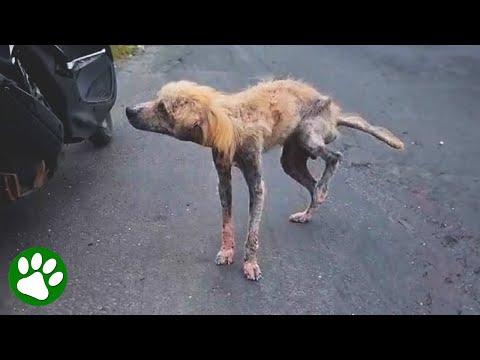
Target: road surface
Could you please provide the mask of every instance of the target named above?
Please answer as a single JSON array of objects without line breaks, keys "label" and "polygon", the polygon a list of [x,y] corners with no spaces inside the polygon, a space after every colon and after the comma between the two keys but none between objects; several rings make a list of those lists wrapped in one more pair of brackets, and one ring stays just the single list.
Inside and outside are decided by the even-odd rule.
[{"label": "road surface", "polygon": [[[119,97],[112,114],[116,122],[114,143],[100,151],[87,144],[69,145],[62,168],[45,189],[0,211],[0,314],[480,314],[480,120],[480,47],[446,46],[147,46],[145,52],[118,66]],[[406,152],[396,152],[367,135],[347,129],[333,147],[346,155],[332,183],[330,196],[309,225],[289,224],[287,216],[307,206],[307,192],[282,172],[279,162],[280,148],[265,154],[264,163],[268,191],[261,233],[260,263],[265,277],[258,283],[246,281],[241,272],[242,245],[246,234],[248,191],[238,170],[234,174],[234,209],[238,247],[236,263],[228,267],[217,267],[214,262],[220,240],[220,212],[216,176],[209,151],[194,144],[183,143],[158,135],[135,131],[124,117],[125,106],[151,99],[167,80],[191,79],[227,91],[238,90],[270,76],[288,76],[306,80],[332,96],[348,111],[361,113],[372,122],[389,128],[406,141]],[[69,283],[63,297],[45,308],[32,308],[13,298],[7,286],[8,263],[19,251],[32,246],[47,246],[62,256],[69,270]],[[320,175],[323,163],[311,162],[312,171]]]}]

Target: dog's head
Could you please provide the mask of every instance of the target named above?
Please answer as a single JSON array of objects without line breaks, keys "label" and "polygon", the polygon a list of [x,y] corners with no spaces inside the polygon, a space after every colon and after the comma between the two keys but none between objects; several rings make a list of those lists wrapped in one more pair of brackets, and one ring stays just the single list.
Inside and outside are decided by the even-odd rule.
[{"label": "dog's head", "polygon": [[221,94],[212,88],[185,81],[168,83],[160,90],[154,100],[126,108],[126,114],[129,121],[136,129],[164,134],[185,141],[191,141],[206,146],[213,147],[226,154],[231,155],[235,144],[233,125],[217,102]]}]

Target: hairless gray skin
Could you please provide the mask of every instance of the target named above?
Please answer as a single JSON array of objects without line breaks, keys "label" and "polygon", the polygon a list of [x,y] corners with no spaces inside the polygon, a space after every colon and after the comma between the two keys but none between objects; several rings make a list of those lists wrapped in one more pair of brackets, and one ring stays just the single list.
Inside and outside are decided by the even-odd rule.
[{"label": "hairless gray skin", "polygon": [[[251,280],[259,280],[262,274],[258,264],[259,232],[265,197],[265,187],[262,175],[262,153],[276,145],[283,145],[281,164],[286,173],[308,190],[311,197],[310,203],[306,210],[290,216],[290,221],[300,223],[309,222],[315,209],[326,200],[330,181],[342,157],[341,153],[329,149],[327,145],[337,138],[337,126],[346,126],[369,133],[397,149],[403,149],[403,143],[386,129],[371,125],[359,116],[347,116],[329,98],[322,95],[308,85],[290,80],[269,82],[233,96],[217,93],[214,89],[187,82],[174,83],[165,86],[155,101],[127,108],[127,116],[131,124],[137,129],[161,133],[185,141],[189,141],[211,147],[213,159],[219,180],[218,188],[222,210],[222,236],[221,247],[215,260],[219,266],[233,263],[235,247],[232,201],[231,170],[234,165],[241,170],[249,189],[249,220],[243,268],[246,277]],[[315,179],[308,170],[307,160],[320,158],[326,162],[325,170],[320,180]]]}]

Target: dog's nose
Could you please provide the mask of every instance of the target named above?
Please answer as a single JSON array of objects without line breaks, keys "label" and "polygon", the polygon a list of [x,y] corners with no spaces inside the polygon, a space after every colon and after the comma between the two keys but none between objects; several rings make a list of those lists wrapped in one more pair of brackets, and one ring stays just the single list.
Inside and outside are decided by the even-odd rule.
[{"label": "dog's nose", "polygon": [[132,118],[133,117],[137,114],[138,110],[132,107],[126,107],[126,114],[128,118]]}]

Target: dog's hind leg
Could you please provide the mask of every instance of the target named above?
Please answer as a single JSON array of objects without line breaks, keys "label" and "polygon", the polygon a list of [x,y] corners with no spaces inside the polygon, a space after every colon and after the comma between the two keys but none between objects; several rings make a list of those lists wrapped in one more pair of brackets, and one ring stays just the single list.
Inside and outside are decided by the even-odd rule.
[{"label": "dog's hind leg", "polygon": [[342,158],[342,154],[338,152],[333,151],[329,149],[324,145],[317,148],[316,151],[319,155],[326,163],[325,169],[322,176],[321,180],[318,182],[316,192],[316,200],[318,204],[323,203],[326,199],[328,194],[328,190],[329,184]]},{"label": "dog's hind leg", "polygon": [[290,221],[300,223],[305,223],[310,221],[314,210],[317,205],[315,194],[317,182],[310,173],[307,166],[307,161],[310,156],[308,152],[299,146],[296,137],[292,137],[285,142],[281,158],[281,163],[284,170],[287,174],[307,189],[311,197],[310,204],[307,209],[303,211],[290,216]]},{"label": "dog's hind leg", "polygon": [[[281,161],[285,172],[306,188],[309,192],[311,196],[311,201],[309,206],[305,211],[294,214],[290,216],[290,221],[300,223],[304,223],[309,222],[315,209],[326,200],[328,192],[329,183],[342,157],[341,153],[332,151],[326,147],[323,135],[322,126],[314,127],[306,126],[299,128],[297,133],[286,141],[283,151]],[[307,166],[308,158],[316,159],[320,156],[326,163],[322,178],[317,182],[310,173]]]},{"label": "dog's hind leg", "polygon": [[238,166],[242,172],[249,188],[249,196],[250,200],[248,233],[245,245],[245,254],[243,270],[246,277],[250,280],[259,280],[261,277],[261,271],[257,261],[257,251],[259,247],[259,229],[263,210],[265,193],[265,187],[261,170],[261,151],[256,149],[252,149],[240,155],[236,161]]},{"label": "dog's hind leg", "polygon": [[330,181],[337,170],[338,164],[342,159],[342,154],[339,152],[331,150],[326,146],[322,138],[313,134],[310,134],[303,138],[303,145],[310,155],[314,158],[321,157],[325,162],[325,169],[323,172],[322,176],[315,189],[315,203],[316,207],[324,202],[327,198]]},{"label": "dog's hind leg", "polygon": [[214,150],[212,153],[213,154],[213,158],[219,179],[218,189],[222,208],[222,220],[223,218],[221,248],[216,257],[216,263],[219,265],[227,265],[233,263],[235,243],[234,236],[234,226],[232,214],[232,197],[231,174],[231,162],[227,161]]},{"label": "dog's hind leg", "polygon": [[309,154],[314,159],[321,157],[325,162],[325,168],[320,180],[316,185],[315,198],[314,196],[316,207],[326,200],[330,181],[336,170],[338,165],[342,158],[342,153],[331,150],[327,147],[326,142],[330,143],[336,136],[329,132],[325,136],[325,129],[321,122],[318,122],[318,127],[309,127],[301,128],[298,137],[300,144]]}]

